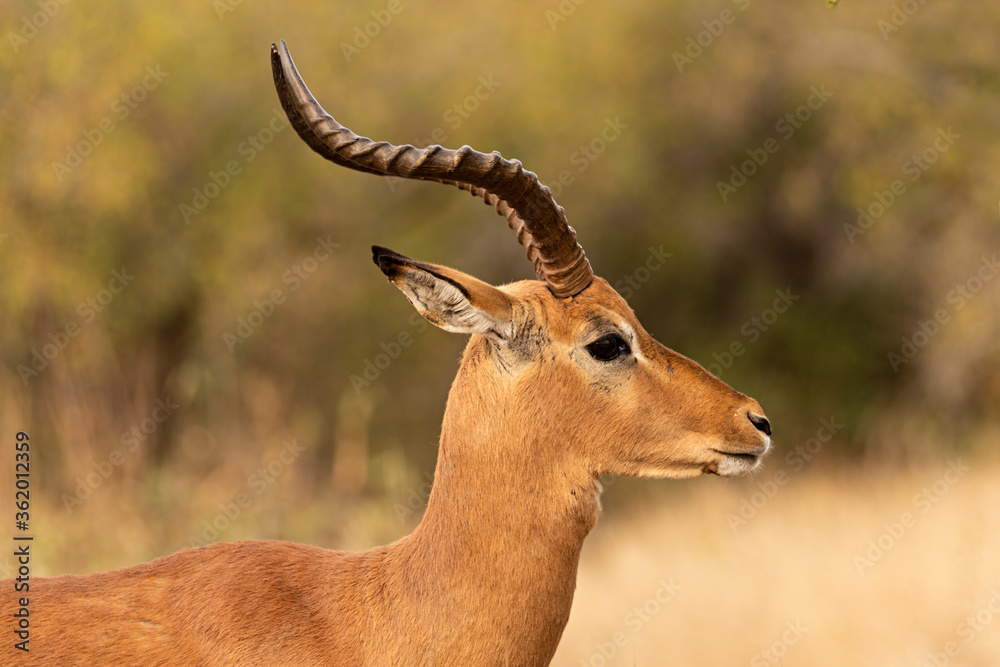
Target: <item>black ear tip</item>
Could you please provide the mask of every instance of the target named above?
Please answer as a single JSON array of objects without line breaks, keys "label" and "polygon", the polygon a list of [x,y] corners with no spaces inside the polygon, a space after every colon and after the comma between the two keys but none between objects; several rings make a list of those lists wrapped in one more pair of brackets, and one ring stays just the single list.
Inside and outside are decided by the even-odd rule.
[{"label": "black ear tip", "polygon": [[373,262],[377,265],[382,272],[388,275],[396,263],[392,261],[392,257],[397,254],[387,248],[380,246],[374,245],[371,246]]},{"label": "black ear tip", "polygon": [[373,260],[380,270],[390,278],[397,273],[402,264],[413,263],[414,260],[392,250],[381,246],[371,245]]},{"label": "black ear tip", "polygon": [[381,246],[373,245],[371,246],[373,262],[377,265],[379,265],[379,260],[381,256],[391,253],[393,251]]},{"label": "black ear tip", "polygon": [[373,255],[373,261],[377,264],[381,266],[387,262],[397,263],[415,263],[416,261],[411,258],[385,247],[374,245],[371,247]]}]

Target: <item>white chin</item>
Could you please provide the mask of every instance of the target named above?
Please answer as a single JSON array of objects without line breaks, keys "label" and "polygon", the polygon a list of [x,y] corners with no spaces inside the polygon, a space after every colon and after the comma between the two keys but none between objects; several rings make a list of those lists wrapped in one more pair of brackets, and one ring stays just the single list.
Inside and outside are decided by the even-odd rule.
[{"label": "white chin", "polygon": [[755,470],[760,467],[762,461],[761,457],[756,457],[752,459],[748,457],[724,455],[717,465],[716,471],[719,476],[730,477],[734,477],[747,474]]}]

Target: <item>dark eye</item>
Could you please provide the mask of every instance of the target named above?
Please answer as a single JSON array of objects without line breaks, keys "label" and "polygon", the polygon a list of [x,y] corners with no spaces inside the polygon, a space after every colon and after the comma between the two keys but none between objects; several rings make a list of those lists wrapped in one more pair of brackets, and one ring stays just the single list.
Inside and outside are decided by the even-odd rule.
[{"label": "dark eye", "polygon": [[622,337],[617,334],[608,334],[585,347],[592,357],[601,361],[609,361],[613,360],[623,353],[629,353],[630,349],[628,345]]}]

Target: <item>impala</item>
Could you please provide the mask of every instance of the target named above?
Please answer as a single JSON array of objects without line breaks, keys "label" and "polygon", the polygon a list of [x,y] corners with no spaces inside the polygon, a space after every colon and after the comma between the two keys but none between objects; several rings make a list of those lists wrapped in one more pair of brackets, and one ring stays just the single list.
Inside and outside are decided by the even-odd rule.
[{"label": "impala", "polygon": [[[271,50],[273,74],[282,105],[297,133],[312,149],[334,163],[363,172],[447,183],[481,197],[503,215],[532,260],[538,278],[496,287],[451,268],[412,259],[382,247],[373,247],[374,262],[423,317],[444,330],[471,335],[445,408],[433,488],[422,521],[413,533],[390,545],[355,553],[275,541],[216,543],[114,571],[31,580],[30,595],[31,637],[29,654],[3,648],[3,660],[35,665],[293,666],[546,665],[551,660],[569,616],[582,544],[599,516],[602,474],[681,479],[708,473],[734,477],[756,469],[770,446],[770,426],[758,403],[728,386],[696,363],[656,342],[643,328],[624,299],[593,271],[562,210],[533,173],[495,153],[391,145],[357,136],[328,115],[305,87],[283,42]],[[5,611],[17,604],[11,580],[1,592]]]}]

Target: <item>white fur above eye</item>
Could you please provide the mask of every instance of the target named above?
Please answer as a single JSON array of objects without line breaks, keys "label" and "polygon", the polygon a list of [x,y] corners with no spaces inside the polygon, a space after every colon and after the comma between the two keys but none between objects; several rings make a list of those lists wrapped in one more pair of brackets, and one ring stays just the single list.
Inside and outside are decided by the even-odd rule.
[{"label": "white fur above eye", "polygon": [[621,321],[619,326],[626,335],[630,347],[636,359],[643,364],[648,362],[641,352],[636,334],[632,327],[624,321]]}]

